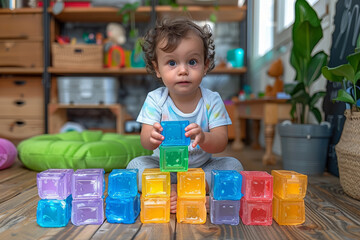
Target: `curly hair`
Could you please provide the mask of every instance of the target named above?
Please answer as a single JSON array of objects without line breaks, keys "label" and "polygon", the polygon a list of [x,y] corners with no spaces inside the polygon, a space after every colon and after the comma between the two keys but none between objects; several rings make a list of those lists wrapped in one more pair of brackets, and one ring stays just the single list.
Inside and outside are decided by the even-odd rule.
[{"label": "curly hair", "polygon": [[190,20],[186,18],[177,18],[173,19],[165,18],[160,22],[158,22],[156,26],[148,31],[145,35],[142,40],[141,46],[145,56],[144,59],[146,63],[146,68],[148,72],[156,77],[155,67],[152,62],[157,62],[156,48],[161,41],[165,39],[167,41],[166,45],[161,49],[166,52],[173,52],[180,43],[183,38],[185,38],[188,32],[191,31],[195,33],[202,39],[204,48],[204,62],[207,63],[208,61],[208,68],[207,73],[213,69],[215,65],[214,61],[215,55],[215,48],[214,41],[212,35],[211,28],[207,25],[201,27],[196,24]]}]

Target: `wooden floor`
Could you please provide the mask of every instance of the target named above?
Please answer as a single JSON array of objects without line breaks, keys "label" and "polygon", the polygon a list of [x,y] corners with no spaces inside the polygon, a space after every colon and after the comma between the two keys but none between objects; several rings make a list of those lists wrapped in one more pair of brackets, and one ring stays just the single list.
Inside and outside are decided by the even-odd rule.
[{"label": "wooden floor", "polygon": [[[110,224],[106,221],[101,225],[75,226],[70,223],[64,228],[40,228],[36,222],[36,213],[37,203],[40,199],[37,194],[36,179],[36,173],[23,167],[19,161],[10,168],[0,171],[0,239],[81,239],[182,239],[186,240],[203,239],[323,239],[360,239],[360,201],[351,198],[344,194],[337,178],[327,174],[321,177],[310,177],[305,201],[306,209],[306,220],[304,224],[295,226],[279,226],[274,220],[272,226],[247,226],[241,223],[236,226],[211,224],[209,218],[204,225],[178,224],[173,213],[169,224],[143,224],[138,220],[133,224],[128,225],[120,224]],[[281,162],[272,167],[263,167],[261,163],[261,157],[264,151],[260,150],[255,151],[248,147],[240,152],[234,152],[229,149],[219,155],[236,156],[243,164],[246,170],[262,170],[281,169]]]}]

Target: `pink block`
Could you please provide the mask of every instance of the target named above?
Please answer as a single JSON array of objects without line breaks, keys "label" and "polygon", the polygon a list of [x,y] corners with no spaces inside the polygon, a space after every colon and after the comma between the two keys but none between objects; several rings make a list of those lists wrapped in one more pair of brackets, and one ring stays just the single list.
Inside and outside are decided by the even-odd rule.
[{"label": "pink block", "polygon": [[4,169],[9,167],[15,162],[17,154],[17,150],[14,144],[8,140],[1,138],[0,139],[0,169]]},{"label": "pink block", "polygon": [[242,182],[242,192],[244,196],[243,198],[244,198],[251,201],[271,201],[273,197],[273,176],[264,171],[242,171],[239,173],[241,173],[243,177]]},{"label": "pink block", "polygon": [[239,214],[242,221],[245,225],[271,225],[272,223],[272,218],[273,214],[272,209],[272,201],[266,200],[268,201],[251,201],[247,200],[243,197],[240,201],[240,210]]}]

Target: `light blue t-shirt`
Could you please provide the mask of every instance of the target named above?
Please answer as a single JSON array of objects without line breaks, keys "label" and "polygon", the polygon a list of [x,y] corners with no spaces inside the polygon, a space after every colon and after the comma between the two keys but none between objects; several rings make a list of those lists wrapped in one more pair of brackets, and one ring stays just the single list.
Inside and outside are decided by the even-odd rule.
[{"label": "light blue t-shirt", "polygon": [[[161,87],[149,93],[148,94],[146,99],[138,116],[137,121],[143,124],[153,125],[154,123],[164,121],[182,121],[187,120],[191,123],[196,123],[201,127],[204,132],[208,132],[213,128],[226,125],[231,125],[231,120],[226,110],[223,102],[219,94],[209,90],[200,86],[202,97],[199,101],[195,110],[191,113],[182,113],[175,105],[168,93],[168,89],[165,87]],[[189,144],[189,167],[194,168],[201,167],[211,156],[211,154],[204,151],[198,145],[194,148]],[[154,152],[153,156],[160,156],[158,147]]]}]

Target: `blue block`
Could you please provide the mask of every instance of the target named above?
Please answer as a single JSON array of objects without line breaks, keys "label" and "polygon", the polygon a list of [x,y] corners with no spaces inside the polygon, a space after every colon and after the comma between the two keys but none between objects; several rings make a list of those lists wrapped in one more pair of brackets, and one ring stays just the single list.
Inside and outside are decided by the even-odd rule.
[{"label": "blue block", "polygon": [[212,170],[212,174],[211,176],[212,178],[211,187],[210,191],[215,200],[240,200],[242,196],[241,190],[242,184],[242,175],[238,172],[234,170]]},{"label": "blue block", "polygon": [[71,217],[72,200],[72,196],[70,195],[64,200],[54,200],[42,199],[38,202],[37,211],[37,222],[39,226],[44,227],[63,227],[67,225]]},{"label": "blue block", "polygon": [[130,224],[134,223],[140,212],[140,195],[139,193],[134,197],[129,197],[117,199],[112,199],[114,198],[108,197],[106,199],[106,207],[105,212],[107,220],[110,223],[119,223]]},{"label": "blue block", "polygon": [[164,140],[163,140],[161,145],[166,146],[188,146],[190,143],[190,139],[189,137],[185,137],[185,127],[189,125],[189,121],[163,121],[162,120],[161,125],[163,128],[163,130],[161,134],[164,136]]},{"label": "blue block", "polygon": [[110,197],[115,199],[127,197],[135,197],[138,193],[137,176],[138,178],[138,169],[115,169],[109,174],[108,183],[108,194]]}]

